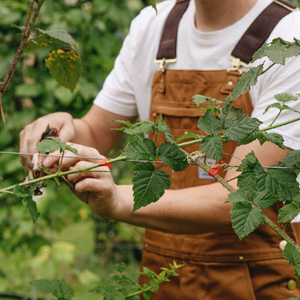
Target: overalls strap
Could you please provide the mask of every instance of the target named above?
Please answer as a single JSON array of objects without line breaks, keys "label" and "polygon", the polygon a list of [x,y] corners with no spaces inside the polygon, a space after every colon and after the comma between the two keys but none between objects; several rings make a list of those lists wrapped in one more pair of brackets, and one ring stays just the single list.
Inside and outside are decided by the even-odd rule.
[{"label": "overalls strap", "polygon": [[[292,11],[297,9],[295,6],[283,0],[274,0],[254,21],[242,37],[232,52],[232,56],[239,59],[246,64],[252,60],[252,56],[265,41],[274,28],[281,19]],[[178,0],[166,20],[156,59],[159,60],[172,60],[176,59],[176,53],[177,33],[180,20],[189,5],[190,0]]]}]

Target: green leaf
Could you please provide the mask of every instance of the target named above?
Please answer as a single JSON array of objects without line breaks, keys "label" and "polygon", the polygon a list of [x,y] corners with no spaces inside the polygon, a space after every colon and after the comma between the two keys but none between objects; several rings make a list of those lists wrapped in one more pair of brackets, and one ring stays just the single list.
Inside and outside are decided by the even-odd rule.
[{"label": "green leaf", "polygon": [[299,100],[297,99],[299,98],[294,95],[290,93],[279,93],[281,94],[277,94],[274,96],[277,101],[284,102],[294,101]]},{"label": "green leaf", "polygon": [[296,173],[292,170],[281,168],[286,166],[281,162],[273,166],[278,167],[282,169],[267,169],[266,185],[266,189],[278,195],[280,201],[286,201],[291,202],[294,198],[299,192],[299,185],[296,179]]},{"label": "green leaf", "polygon": [[60,300],[70,300],[74,295],[74,290],[63,280],[61,280],[59,285],[57,289],[54,290],[53,295],[54,296],[58,298]]},{"label": "green leaf", "polygon": [[14,188],[13,193],[18,196],[22,198],[29,197],[30,197],[30,192],[19,185],[17,184]]},{"label": "green leaf", "polygon": [[281,223],[287,223],[292,221],[300,212],[300,208],[294,203],[289,203],[291,204],[286,204],[279,210],[278,215],[278,222]]},{"label": "green leaf", "polygon": [[45,39],[50,39],[51,42],[61,43],[69,47],[74,50],[76,50],[76,47],[75,42],[73,39],[65,30],[61,29],[53,29],[47,30],[45,31],[41,29],[36,29],[43,34]]},{"label": "green leaf", "polygon": [[245,137],[244,139],[240,140],[238,144],[239,146],[242,145],[248,144],[257,139],[259,139],[261,144],[263,144],[261,140],[262,138],[263,142],[267,141],[263,138],[263,135],[260,130],[254,130],[254,131]]},{"label": "green leaf", "polygon": [[288,261],[291,265],[296,266],[300,263],[300,254],[299,252],[294,245],[289,242],[288,242],[285,247],[283,251],[284,258]]},{"label": "green leaf", "polygon": [[150,300],[151,298],[151,292],[150,291],[146,291],[142,293],[144,294],[143,295],[145,299],[146,300]]},{"label": "green leaf", "polygon": [[39,152],[50,153],[57,151],[63,152],[63,151],[67,150],[75,154],[79,153],[78,152],[77,149],[74,148],[68,145],[66,144],[68,143],[63,142],[58,138],[53,136],[49,136],[44,140],[40,141],[37,145],[37,149]]},{"label": "green leaf", "polygon": [[287,42],[281,39],[282,38],[277,38],[272,41],[264,51],[265,56],[267,56],[272,62],[284,65],[285,63],[286,58],[298,55],[299,53],[300,48],[297,42],[291,43],[292,42]]},{"label": "green leaf", "polygon": [[273,205],[278,199],[278,197],[272,193],[268,191],[263,191],[261,192],[255,192],[253,196],[253,203],[259,207],[265,209],[263,208],[267,208]]},{"label": "green leaf", "polygon": [[73,92],[76,86],[82,71],[81,59],[77,52],[73,50],[65,49],[52,50],[48,56],[45,60],[46,66],[49,70],[51,74],[55,79],[56,81]]},{"label": "green leaf", "polygon": [[44,93],[42,85],[38,83],[34,83],[32,84],[21,84],[16,86],[16,88],[15,92],[18,97],[27,98],[25,97],[33,98],[41,96]]},{"label": "green leaf", "polygon": [[210,110],[208,110],[203,117],[200,117],[198,121],[198,125],[197,125],[200,130],[208,132],[212,134],[216,134],[220,132],[221,130],[221,124],[219,120],[217,119],[212,115]]},{"label": "green leaf", "polygon": [[199,135],[198,135],[192,132],[187,132],[189,133],[186,133],[176,139],[176,143],[177,143],[183,140],[188,139],[200,139],[204,137],[205,136]]},{"label": "green leaf", "polygon": [[161,170],[155,170],[154,166],[150,163],[142,163],[135,166],[133,170],[133,180],[134,202],[134,206],[133,211],[134,211],[144,206],[146,206],[153,202],[156,202],[164,193],[164,191],[170,187],[171,183],[170,179],[167,173]]},{"label": "green leaf", "polygon": [[160,145],[158,149],[158,155],[160,158],[167,166],[176,171],[181,171],[188,167],[189,164],[188,164],[185,153],[175,144],[166,142],[166,143]]},{"label": "green leaf", "polygon": [[283,161],[285,166],[292,168],[300,168],[300,150],[293,150],[295,151],[288,152],[286,156]]},{"label": "green leaf", "polygon": [[244,194],[242,190],[239,189],[239,190],[232,192],[229,194],[228,198],[225,203],[235,203],[243,201],[248,201],[249,199],[248,200],[245,194]]},{"label": "green leaf", "polygon": [[34,202],[30,196],[23,198],[22,201],[23,205],[25,205],[27,209],[31,216],[33,223],[36,223],[40,214],[37,209],[36,203]]},{"label": "green leaf", "polygon": [[50,293],[52,294],[59,286],[59,281],[57,280],[51,280],[53,281],[47,280],[42,279],[40,280],[31,281],[30,284],[35,287],[39,290],[45,293]]},{"label": "green leaf", "polygon": [[300,278],[300,265],[297,265],[295,268],[294,273],[296,276],[296,278],[297,276],[299,280]]},{"label": "green leaf", "polygon": [[243,202],[238,202],[233,204],[231,211],[232,217],[231,215],[232,225],[234,230],[238,236],[240,240],[241,240],[252,232],[257,228],[264,223],[265,219],[265,215],[261,209],[256,207],[252,207],[251,203],[245,201],[241,201]]},{"label": "green leaf", "polygon": [[234,87],[232,92],[225,100],[225,102],[231,101],[236,99],[242,95],[249,91],[250,87],[256,84],[258,76],[260,76],[263,71],[263,64],[260,64],[260,65],[256,67],[250,68],[248,72],[244,75],[239,78],[237,83]]},{"label": "green leaf", "polygon": [[237,120],[225,120],[224,128],[223,131],[224,135],[228,137],[228,138],[237,142],[242,141],[254,132],[258,130],[261,123],[258,119],[249,117],[250,116],[244,115],[243,116],[243,117]]},{"label": "green leaf", "polygon": [[220,104],[224,102],[213,98],[201,95],[195,95],[192,97],[195,104],[199,107],[199,105],[207,102],[208,101],[213,103]]},{"label": "green leaf", "polygon": [[237,185],[243,192],[247,198],[247,199],[252,201],[255,192],[261,192],[265,190],[265,185],[266,173],[257,159],[254,153],[252,152],[246,156],[238,170],[239,171],[244,171],[238,177],[238,181]]},{"label": "green leaf", "polygon": [[156,146],[154,142],[152,140],[148,139],[141,139],[143,140],[138,140],[128,144],[122,152],[128,158],[133,160],[146,159],[151,161],[156,159]]},{"label": "green leaf", "polygon": [[285,149],[284,143],[284,139],[283,138],[280,134],[275,133],[271,133],[263,132],[258,136],[258,141],[259,139],[261,146],[264,142],[268,141],[273,143],[280,147],[280,148]]},{"label": "green leaf", "polygon": [[125,263],[121,263],[119,264],[118,264],[114,266],[114,271],[121,273],[125,272],[127,269],[127,267]]},{"label": "green leaf", "polygon": [[26,53],[34,52],[35,51],[39,50],[39,49],[50,45],[51,44],[49,40],[48,40],[43,36],[39,35],[39,36],[29,39],[25,46],[24,51]]},{"label": "green leaf", "polygon": [[174,142],[174,139],[172,135],[171,134],[169,126],[168,126],[164,120],[160,119],[158,119],[155,124],[155,128],[160,132],[161,132],[165,135],[166,139],[170,141],[170,142]]},{"label": "green leaf", "polygon": [[295,297],[287,299],[288,300],[300,300],[300,298],[298,297]]},{"label": "green leaf", "polygon": [[200,149],[208,156],[213,159],[214,159],[218,162],[221,162],[223,154],[223,149],[222,138],[218,135],[209,135],[205,137],[204,138],[200,145]]},{"label": "green leaf", "polygon": [[267,43],[264,43],[254,54],[252,58],[252,62],[265,56],[265,50],[267,49],[268,45]]},{"label": "green leaf", "polygon": [[276,108],[280,110],[282,109],[282,105],[279,103],[274,103],[269,105],[268,105],[265,110],[263,114],[264,114],[271,108]]}]

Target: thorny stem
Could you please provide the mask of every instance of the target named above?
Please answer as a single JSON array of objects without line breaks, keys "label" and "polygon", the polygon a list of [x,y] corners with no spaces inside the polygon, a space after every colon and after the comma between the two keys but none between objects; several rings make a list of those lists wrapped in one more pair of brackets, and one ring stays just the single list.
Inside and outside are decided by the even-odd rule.
[{"label": "thorny stem", "polygon": [[[19,62],[24,49],[24,47],[28,40],[34,24],[39,13],[40,9],[43,4],[45,0],[41,0],[37,1],[36,0],[32,0],[29,13],[28,16],[20,45],[15,56],[5,77],[0,88],[0,106],[1,116],[3,124],[6,124],[5,120],[2,103],[2,96],[6,89],[8,84],[10,81],[12,77],[18,63]],[[32,13],[32,10],[35,3],[37,4]]]}]

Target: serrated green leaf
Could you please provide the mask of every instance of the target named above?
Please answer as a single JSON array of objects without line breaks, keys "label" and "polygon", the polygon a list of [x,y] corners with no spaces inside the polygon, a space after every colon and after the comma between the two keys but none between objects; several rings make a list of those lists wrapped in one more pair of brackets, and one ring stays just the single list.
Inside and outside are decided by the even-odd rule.
[{"label": "serrated green leaf", "polygon": [[225,102],[231,101],[236,99],[242,95],[249,91],[250,87],[256,84],[258,76],[260,76],[263,71],[263,64],[260,64],[260,65],[256,67],[250,68],[248,72],[244,75],[239,78],[237,83],[234,87],[232,92],[225,100]]},{"label": "serrated green leaf", "polygon": [[153,202],[156,202],[164,193],[164,191],[170,187],[171,183],[170,179],[167,173],[161,170],[155,170],[154,167],[151,163],[143,163],[136,166],[133,170],[133,180],[134,202],[134,206],[133,211],[134,211],[144,206],[146,206]]},{"label": "serrated green leaf", "polygon": [[163,162],[169,167],[175,171],[181,171],[188,167],[188,165],[189,165],[187,161],[186,156],[180,148],[175,144],[166,142],[166,143],[160,145],[158,149],[158,155]]},{"label": "serrated green leaf", "polygon": [[81,59],[77,52],[73,50],[65,49],[52,50],[49,54],[47,58],[45,59],[46,65],[54,79],[63,86],[67,88],[72,92],[73,92],[76,86],[78,81],[81,74],[82,68]]},{"label": "serrated green leaf", "polygon": [[[260,130],[256,130],[254,131],[248,135],[243,139],[239,141],[238,146],[248,144],[257,139],[259,139],[259,141],[262,136],[263,136]],[[265,140],[264,141],[265,143]]]},{"label": "serrated green leaf", "polygon": [[114,282],[107,281],[93,289],[92,289],[88,291],[94,294],[101,294],[104,296],[104,300],[125,300],[125,297],[122,292],[123,289],[122,286]]},{"label": "serrated green leaf", "polygon": [[46,30],[36,29],[43,34],[46,39],[50,39],[51,42],[58,42],[70,47],[71,49],[76,50],[76,45],[74,40],[65,30],[61,29],[54,29]]},{"label": "serrated green leaf", "polygon": [[268,191],[264,191],[260,192],[255,192],[253,196],[253,203],[262,209],[267,208],[271,206],[277,201],[278,201],[278,197],[272,193]]},{"label": "serrated green leaf", "polygon": [[[280,201],[284,201],[291,202],[294,198],[299,192],[299,185],[296,179],[296,174],[293,170],[285,169],[270,169],[270,167],[267,171],[266,184],[266,189],[278,195]],[[281,162],[277,163],[277,164],[273,166],[284,167],[286,166]]]},{"label": "serrated green leaf", "polygon": [[22,199],[22,204],[26,206],[26,208],[30,214],[30,215],[32,219],[33,223],[36,223],[40,214],[37,209],[36,203],[34,202],[30,196]]},{"label": "serrated green leaf", "polygon": [[160,132],[161,132],[165,135],[166,139],[170,141],[170,142],[174,142],[174,139],[172,135],[171,134],[169,126],[168,126],[164,120],[160,119],[158,119],[155,124],[155,128]]},{"label": "serrated green leaf", "polygon": [[268,45],[267,43],[264,43],[255,53],[252,58],[252,62],[265,56],[265,50],[267,49]]},{"label": "serrated green leaf", "polygon": [[223,131],[224,135],[228,137],[228,138],[237,142],[243,141],[245,139],[254,132],[257,132],[261,123],[258,119],[249,117],[250,116],[244,115],[241,119],[235,120],[225,120],[224,128]]},{"label": "serrated green leaf", "polygon": [[283,161],[285,166],[292,168],[300,168],[300,150],[293,150],[295,151],[288,152],[286,156]]},{"label": "serrated green leaf", "polygon": [[299,98],[294,95],[290,93],[282,93],[278,94],[274,95],[274,96],[277,101],[284,102],[294,101],[299,100],[297,99]]},{"label": "serrated green leaf", "polygon": [[269,58],[272,62],[284,65],[285,63],[286,58],[298,55],[300,49],[299,45],[295,42],[294,43],[288,42],[285,41],[280,38],[277,38],[272,41],[264,51],[265,55],[269,57]]},{"label": "serrated green leaf", "polygon": [[218,135],[209,135],[205,137],[204,137],[200,145],[200,149],[208,156],[213,159],[214,159],[218,162],[221,162],[223,154],[223,149],[222,138]]},{"label": "serrated green leaf", "polygon": [[278,215],[278,222],[281,223],[285,223],[290,222],[300,213],[300,209],[299,206],[294,203],[289,203],[291,204],[286,204],[279,210]]},{"label": "serrated green leaf", "polygon": [[240,240],[241,240],[252,232],[265,222],[265,215],[261,209],[256,207],[252,207],[251,203],[245,201],[242,202],[238,202],[233,204],[231,211],[232,217],[231,215],[232,225],[234,230],[238,236]]},{"label": "serrated green leaf", "polygon": [[44,292],[45,293],[51,293],[51,294],[58,288],[60,283],[59,280],[51,280],[53,281],[47,280],[42,279],[40,280],[31,281],[30,284],[35,287],[40,291]]},{"label": "serrated green leaf", "polygon": [[198,123],[198,125],[197,125],[200,130],[208,132],[212,134],[216,134],[220,132],[221,130],[221,125],[220,120],[217,119],[212,115],[210,110],[206,111],[205,115],[199,118]]},{"label": "serrated green leaf", "polygon": [[69,300],[74,297],[74,291],[72,287],[70,286],[62,279],[59,283],[59,285],[53,292],[53,296],[57,297],[60,300]]},{"label": "serrated green leaf", "polygon": [[265,185],[266,173],[257,159],[253,152],[246,156],[239,168],[238,171],[244,171],[238,177],[238,181],[237,185],[244,193],[248,200],[253,200],[253,196],[255,192],[261,192],[265,190]]},{"label": "serrated green leaf", "polygon": [[130,159],[137,160],[142,159],[146,159],[151,161],[156,159],[156,153],[157,153],[155,144],[152,140],[148,139],[141,139],[143,140],[138,140],[128,144],[122,152],[124,155]]},{"label": "serrated green leaf", "polygon": [[273,143],[280,147],[280,148],[285,149],[284,143],[284,139],[283,138],[280,134],[275,133],[271,133],[263,132],[258,136],[258,141],[259,139],[261,146],[264,142],[268,141]]},{"label": "serrated green leaf", "polygon": [[114,266],[114,271],[121,273],[125,272],[127,269],[127,267],[125,263],[121,263],[119,264],[118,264]]},{"label": "serrated green leaf", "polygon": [[13,193],[19,197],[23,198],[28,197],[30,197],[30,192],[24,188],[17,184],[14,188]]},{"label": "serrated green leaf", "polygon": [[242,190],[236,190],[238,191],[231,192],[228,196],[228,198],[225,203],[236,203],[242,201],[248,201],[249,199],[248,200],[245,194],[244,194]]},{"label": "serrated green leaf", "polygon": [[37,143],[37,149],[39,152],[50,153],[57,151],[60,149],[60,139],[59,139],[55,137],[48,137],[48,138]]},{"label": "serrated green leaf", "polygon": [[294,245],[289,242],[288,242],[285,247],[283,251],[284,258],[292,265],[297,266],[300,262],[300,254],[298,250],[296,249]]}]

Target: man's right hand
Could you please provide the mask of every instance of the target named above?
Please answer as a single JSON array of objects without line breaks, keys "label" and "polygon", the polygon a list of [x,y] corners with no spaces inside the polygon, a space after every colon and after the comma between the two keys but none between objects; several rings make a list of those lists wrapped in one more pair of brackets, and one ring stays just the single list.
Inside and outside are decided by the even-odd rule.
[{"label": "man's right hand", "polygon": [[[37,144],[41,139],[42,135],[47,128],[53,128],[57,130],[57,134],[60,139],[65,142],[69,142],[73,140],[75,136],[75,129],[73,121],[73,117],[68,113],[62,112],[58,112],[56,113],[50,114],[40,118],[33,122],[27,125],[20,133],[20,153],[37,153]],[[32,165],[31,161],[32,157],[27,155],[21,155],[20,160],[23,165],[27,174],[31,168],[32,170]]]}]

